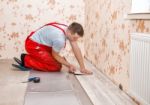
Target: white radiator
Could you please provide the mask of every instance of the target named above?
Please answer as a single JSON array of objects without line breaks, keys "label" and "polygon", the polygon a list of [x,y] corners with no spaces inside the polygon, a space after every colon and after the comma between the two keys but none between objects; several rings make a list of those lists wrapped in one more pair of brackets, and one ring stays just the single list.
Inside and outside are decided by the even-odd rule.
[{"label": "white radiator", "polygon": [[131,36],[131,44],[130,61],[130,71],[129,75],[130,79],[130,90],[131,94],[135,96],[136,98],[145,103],[147,103],[143,105],[150,105],[150,34],[134,33],[132,33]]}]

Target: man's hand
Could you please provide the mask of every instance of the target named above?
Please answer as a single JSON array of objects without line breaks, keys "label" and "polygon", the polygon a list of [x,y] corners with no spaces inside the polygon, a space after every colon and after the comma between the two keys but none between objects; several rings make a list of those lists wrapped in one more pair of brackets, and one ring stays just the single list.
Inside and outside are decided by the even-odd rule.
[{"label": "man's hand", "polygon": [[84,68],[82,68],[80,69],[81,73],[82,73],[86,74],[91,75],[94,73]]},{"label": "man's hand", "polygon": [[70,64],[68,68],[70,73],[74,73],[76,71],[76,67],[74,65]]}]

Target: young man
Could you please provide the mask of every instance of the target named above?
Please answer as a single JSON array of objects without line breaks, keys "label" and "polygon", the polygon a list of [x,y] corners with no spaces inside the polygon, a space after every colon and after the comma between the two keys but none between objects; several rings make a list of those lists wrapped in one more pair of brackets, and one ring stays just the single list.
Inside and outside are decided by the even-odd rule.
[{"label": "young man", "polygon": [[68,67],[69,71],[70,72],[74,72],[76,69],[74,65],[70,63],[64,58],[59,55],[60,50],[65,47],[66,39],[68,39],[70,43],[73,50],[75,56],[80,66],[80,69],[81,73],[90,74],[92,74],[92,72],[86,69],[83,60],[83,56],[82,58],[81,52],[77,44],[77,40],[81,37],[83,36],[84,32],[83,28],[80,24],[75,22],[68,26],[58,23],[54,22],[45,25],[39,29],[31,33],[27,38],[25,43],[25,47],[28,54],[21,54],[21,60],[20,60],[15,57],[14,56],[14,60],[20,65],[17,65],[13,64],[13,66],[23,69],[30,68],[42,71],[59,71],[61,70],[62,64]]}]

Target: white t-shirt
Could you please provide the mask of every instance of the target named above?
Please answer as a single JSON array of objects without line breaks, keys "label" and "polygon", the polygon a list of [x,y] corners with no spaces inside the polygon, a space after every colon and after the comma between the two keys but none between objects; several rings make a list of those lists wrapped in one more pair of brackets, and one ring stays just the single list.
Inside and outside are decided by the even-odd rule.
[{"label": "white t-shirt", "polygon": [[[61,49],[64,48],[66,39],[67,39],[63,31],[60,29],[56,27],[49,25],[47,26],[45,26],[37,30],[30,38],[32,40],[36,42],[47,46],[52,47],[53,50],[57,52],[60,52]],[[66,26],[60,25],[57,24],[58,27],[61,27],[64,31],[68,28]]]}]

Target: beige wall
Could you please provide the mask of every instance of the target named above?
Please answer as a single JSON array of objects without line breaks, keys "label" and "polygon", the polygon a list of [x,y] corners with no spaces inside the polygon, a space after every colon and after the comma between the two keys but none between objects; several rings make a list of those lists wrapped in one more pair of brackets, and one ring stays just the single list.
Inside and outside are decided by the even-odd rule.
[{"label": "beige wall", "polygon": [[129,62],[130,42],[130,33],[135,32],[139,32],[150,33],[150,21],[146,20],[147,21],[141,20],[126,20],[124,19],[124,15],[128,13],[130,11],[131,5],[131,0],[85,0],[85,26],[86,30],[85,39],[85,56],[113,81],[113,82],[117,84],[121,84],[125,90],[126,91],[128,90],[129,84],[129,66],[130,60]]},{"label": "beige wall", "polygon": [[[45,24],[46,23],[54,21],[61,22],[68,24],[69,24],[74,21],[80,22],[80,23],[84,25],[84,4],[83,0],[0,0],[0,59],[7,58],[11,58],[14,56],[19,56],[20,53],[25,51],[23,45],[24,47],[24,41],[26,37],[31,31],[36,29]],[[67,51],[71,51],[69,50],[67,49]]]}]

